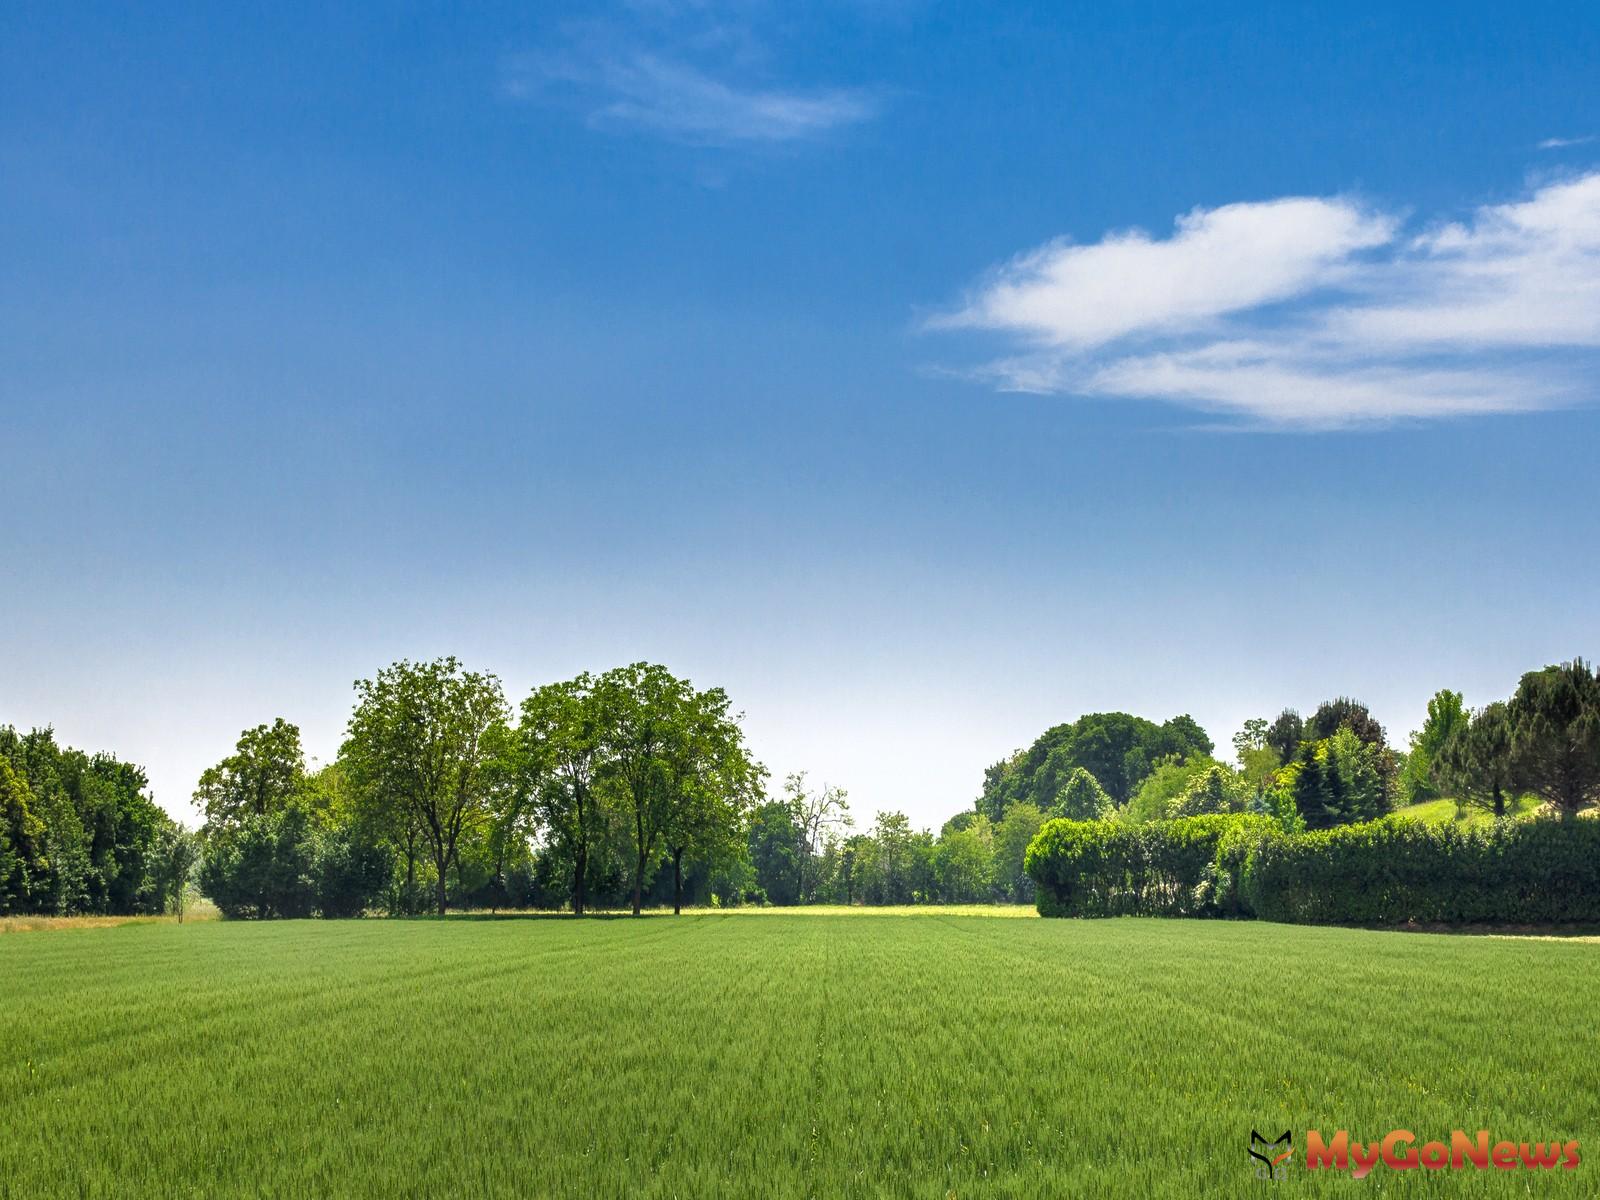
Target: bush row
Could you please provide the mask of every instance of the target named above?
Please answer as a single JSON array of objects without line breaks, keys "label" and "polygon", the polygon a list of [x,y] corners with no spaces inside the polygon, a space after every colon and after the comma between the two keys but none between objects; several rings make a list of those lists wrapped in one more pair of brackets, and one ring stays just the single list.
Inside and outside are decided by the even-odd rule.
[{"label": "bush row", "polygon": [[1240,908],[1237,866],[1250,846],[1277,826],[1271,817],[1237,814],[1196,816],[1133,825],[1111,820],[1087,821],[1049,820],[1028,848],[1024,866],[1037,885],[1038,909],[1045,916],[1102,916],[1127,915],[1198,916],[1244,915]]},{"label": "bush row", "polygon": [[1038,910],[1045,916],[1147,915],[1217,917],[1238,916],[1297,923],[1357,924],[1600,923],[1600,820],[1504,820],[1474,829],[1383,820],[1318,832],[1286,833],[1271,817],[1224,814],[1130,826],[1112,821],[1050,821],[1029,847],[1025,867],[1038,886]]}]

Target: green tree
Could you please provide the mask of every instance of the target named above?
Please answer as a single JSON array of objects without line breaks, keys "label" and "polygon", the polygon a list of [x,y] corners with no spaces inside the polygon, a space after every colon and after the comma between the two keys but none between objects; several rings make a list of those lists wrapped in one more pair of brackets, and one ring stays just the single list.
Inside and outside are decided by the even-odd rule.
[{"label": "green tree", "polygon": [[912,833],[907,816],[900,812],[879,812],[872,831],[875,876],[870,882],[867,894],[869,902],[888,905],[907,904],[913,899],[914,873]]},{"label": "green tree", "polygon": [[1561,815],[1571,817],[1587,806],[1600,801],[1600,675],[1580,658],[1525,674],[1507,708],[1511,726],[1512,769],[1519,788],[1537,794]]},{"label": "green tree", "polygon": [[1311,740],[1324,740],[1332,737],[1341,728],[1348,728],[1365,744],[1381,748],[1387,745],[1384,728],[1371,715],[1367,706],[1351,698],[1342,696],[1323,702],[1306,724],[1304,738]]},{"label": "green tree", "polygon": [[1221,765],[1209,756],[1196,753],[1183,758],[1173,756],[1160,760],[1129,803],[1122,808],[1117,815],[1124,822],[1138,824],[1165,818],[1173,804],[1194,782],[1212,768]]},{"label": "green tree", "polygon": [[1436,763],[1441,749],[1457,730],[1465,728],[1468,718],[1461,693],[1443,689],[1436,693],[1427,705],[1427,717],[1421,730],[1412,733],[1400,782],[1400,793],[1407,802],[1415,803],[1439,796]]},{"label": "green tree", "polygon": [[762,794],[765,771],[748,755],[738,718],[731,713],[731,701],[722,689],[714,688],[701,692],[685,689],[665,745],[663,781],[667,803],[662,824],[662,839],[673,868],[673,914],[681,914],[683,894],[683,859],[690,852],[708,861],[726,852],[740,830],[746,814]]},{"label": "green tree", "polygon": [[797,893],[800,903],[814,902],[818,895],[821,872],[821,858],[833,844],[840,830],[850,827],[848,793],[842,788],[827,784],[816,790],[807,789],[805,772],[795,772],[786,777],[784,788],[786,800],[790,805],[800,834],[800,844],[797,850]]},{"label": "green tree", "polygon": [[40,862],[44,824],[33,812],[33,798],[25,780],[13,767],[9,758],[0,754],[0,912],[9,913],[31,910],[35,897],[35,880],[45,872],[47,865]]},{"label": "green tree", "polygon": [[193,797],[209,826],[218,827],[236,823],[248,815],[263,815],[279,811],[299,794],[305,782],[306,765],[298,727],[278,717],[270,726],[264,724],[241,732],[233,754],[202,773]]},{"label": "green tree", "polygon": [[977,821],[938,840],[934,854],[934,870],[940,896],[947,902],[972,903],[987,899],[993,882],[994,868],[993,832],[987,818],[980,816]]},{"label": "green tree", "polygon": [[657,664],[638,663],[606,672],[596,686],[603,716],[606,777],[616,789],[634,836],[634,858],[632,908],[635,916],[641,915],[644,884],[671,818],[675,798],[670,787],[668,755],[675,740],[681,737],[693,699],[693,688]]},{"label": "green tree", "polygon": [[1506,814],[1514,783],[1512,752],[1512,727],[1506,704],[1497,701],[1472,714],[1468,720],[1454,726],[1434,756],[1435,774],[1441,786],[1456,798],[1458,804],[1486,809],[1498,818]]},{"label": "green tree", "polygon": [[1267,736],[1270,724],[1263,718],[1252,718],[1246,720],[1241,730],[1233,735],[1232,742],[1237,757],[1242,764],[1246,754],[1268,748]]},{"label": "green tree", "polygon": [[1324,829],[1337,825],[1374,819],[1384,813],[1386,794],[1380,765],[1383,749],[1365,742],[1348,725],[1340,725],[1331,737],[1303,743],[1292,773],[1290,786],[1297,810],[1309,829]]},{"label": "green tree", "polygon": [[756,805],[751,815],[747,837],[748,851],[760,895],[774,905],[787,906],[798,902],[800,873],[799,854],[804,842],[804,832],[792,806],[787,800],[777,799]]},{"label": "green tree", "polygon": [[1126,803],[1158,762],[1171,756],[1210,755],[1214,746],[1204,731],[1188,714],[1175,717],[1161,725],[1126,713],[1090,713],[1072,724],[1056,726],[1042,734],[1030,748],[988,768],[977,808],[996,823],[1010,804],[1025,801],[1047,811],[1075,768],[1090,772],[1118,806]]},{"label": "green tree", "polygon": [[162,832],[156,851],[156,877],[157,891],[164,909],[175,914],[181,925],[185,914],[187,890],[201,857],[200,843],[195,834],[176,823],[169,823]]},{"label": "green tree", "polygon": [[1075,767],[1055,797],[1050,807],[1050,816],[1079,820],[1090,820],[1099,819],[1110,814],[1115,806],[1111,797],[1092,773],[1081,767]]},{"label": "green tree", "polygon": [[201,889],[227,917],[260,919],[309,917],[316,911],[313,829],[309,815],[299,806],[292,803],[268,813],[248,813],[227,827],[222,835],[207,837],[199,875]]},{"label": "green tree", "polygon": [[523,704],[519,733],[530,768],[540,780],[535,796],[542,823],[569,853],[572,861],[571,900],[573,914],[581,916],[585,909],[591,848],[603,835],[606,816],[595,786],[603,765],[604,716],[592,676],[585,672],[574,679],[537,688]]},{"label": "green tree", "polygon": [[1042,827],[1046,816],[1035,805],[1019,803],[1009,807],[999,824],[994,827],[993,840],[994,881],[996,893],[1009,902],[1027,904],[1034,902],[1034,885],[1023,866],[1027,847]]},{"label": "green tree", "polygon": [[1246,811],[1248,789],[1240,778],[1223,765],[1211,765],[1201,774],[1193,778],[1181,793],[1168,806],[1167,817],[1175,818]]},{"label": "green tree", "polygon": [[453,656],[426,663],[399,662],[356,684],[357,700],[341,755],[354,785],[378,799],[380,808],[403,808],[413,815],[434,861],[437,913],[446,912],[448,871],[455,861],[464,829],[487,818],[494,774],[488,763],[495,739],[485,735],[506,721],[507,708],[496,676],[465,671]]},{"label": "green tree", "polygon": [[1294,761],[1306,736],[1305,722],[1295,709],[1286,708],[1274,719],[1264,735],[1264,744],[1276,751],[1282,764]]}]

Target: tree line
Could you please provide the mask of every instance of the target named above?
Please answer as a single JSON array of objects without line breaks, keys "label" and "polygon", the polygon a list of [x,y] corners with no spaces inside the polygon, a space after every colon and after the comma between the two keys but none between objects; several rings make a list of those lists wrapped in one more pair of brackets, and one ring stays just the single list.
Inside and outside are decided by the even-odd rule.
[{"label": "tree line", "polygon": [[375,908],[398,915],[453,907],[587,909],[665,905],[897,904],[1034,900],[1022,858],[1046,816],[1030,804],[1015,804],[996,822],[977,811],[958,814],[938,833],[915,829],[903,812],[882,812],[868,830],[856,831],[845,790],[791,773],[773,795],[767,770],[751,756],[728,696],[719,687],[701,691],[656,664],[638,664],[537,687],[514,709],[496,678],[448,658],[426,663],[398,662],[355,685],[355,703],[337,759],[324,766],[308,764],[296,726],[281,718],[243,732],[233,752],[203,774],[194,796],[201,813],[199,886],[228,916],[340,916]]},{"label": "tree line", "polygon": [[[1026,869],[1039,888],[1039,909],[1046,915],[1257,916],[1271,920],[1331,923],[1595,922],[1600,919],[1600,819],[1577,819],[1600,806],[1600,674],[1580,659],[1525,674],[1512,697],[1469,712],[1459,692],[1440,691],[1429,705],[1427,720],[1402,752],[1388,746],[1382,728],[1362,705],[1347,698],[1329,701],[1305,721],[1292,711],[1248,722],[1236,739],[1238,770],[1197,756],[1159,763],[1125,805],[1115,806],[1089,775],[1072,765],[1047,822],[1027,852]],[[1392,801],[1443,797],[1493,818],[1478,825],[1391,820]]]},{"label": "tree line", "polygon": [[1033,745],[988,768],[975,811],[996,820],[1014,803],[1029,803],[1051,817],[1079,820],[1111,819],[1133,824],[1198,815],[1249,812],[1274,816],[1287,828],[1316,830],[1375,820],[1411,803],[1452,798],[1459,808],[1504,817],[1538,808],[1555,816],[1572,816],[1600,801],[1600,675],[1581,658],[1525,673],[1512,697],[1469,711],[1460,692],[1441,690],[1429,702],[1425,721],[1402,748],[1392,744],[1365,704],[1346,696],[1326,700],[1307,718],[1287,707],[1275,719],[1253,718],[1233,737],[1233,762],[1213,758],[1213,745],[1190,717],[1177,717],[1162,726],[1124,713],[1093,714],[1047,731]]},{"label": "tree line", "polygon": [[1571,816],[1600,799],[1600,678],[1582,659],[1527,674],[1511,698],[1469,712],[1459,692],[1439,691],[1406,747],[1394,747],[1364,704],[1344,696],[1325,701],[1306,719],[1291,709],[1245,722],[1225,763],[1205,731],[1186,714],[1160,724],[1125,713],[1095,713],[1056,727],[986,771],[977,801],[935,831],[915,829],[903,812],[881,812],[867,830],[855,828],[846,791],[792,774],[776,790],[746,745],[738,714],[721,688],[700,690],[659,665],[640,663],[535,688],[514,708],[497,678],[448,659],[397,662],[358,683],[340,752],[326,765],[307,761],[297,727],[281,717],[243,731],[230,754],[202,773],[193,796],[204,823],[192,834],[174,823],[151,801],[143,771],[130,763],[57,746],[51,730],[0,730],[0,912],[153,913],[177,907],[191,880],[228,915],[250,917],[443,912],[449,907],[570,909],[735,904],[1034,902],[1026,852],[1052,818],[1136,826],[1217,814],[1255,814],[1291,834],[1372,822],[1405,803],[1444,796],[1502,818],[1533,809]]},{"label": "tree line", "polygon": [[181,908],[183,884],[194,865],[194,842],[151,799],[143,770],[106,753],[91,754],[58,744],[50,727],[23,733],[8,726],[0,728],[0,913],[135,915]]}]

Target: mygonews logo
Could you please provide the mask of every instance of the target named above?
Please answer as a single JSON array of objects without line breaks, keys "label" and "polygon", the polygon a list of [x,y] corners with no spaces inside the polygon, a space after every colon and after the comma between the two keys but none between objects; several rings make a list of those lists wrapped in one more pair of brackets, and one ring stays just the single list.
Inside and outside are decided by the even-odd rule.
[{"label": "mygonews logo", "polygon": [[1293,1152],[1291,1131],[1286,1130],[1277,1138],[1270,1141],[1252,1129],[1249,1155],[1261,1164],[1256,1169],[1256,1177],[1266,1179],[1282,1179],[1286,1174],[1289,1160]]},{"label": "mygonews logo", "polygon": [[[1305,1133],[1305,1169],[1348,1171],[1354,1179],[1362,1179],[1378,1167],[1399,1170],[1575,1170],[1581,1162],[1578,1140],[1539,1142],[1494,1140],[1488,1130],[1478,1130],[1474,1136],[1458,1129],[1451,1132],[1448,1141],[1422,1141],[1410,1130],[1394,1129],[1376,1141],[1353,1140],[1347,1130],[1340,1129],[1327,1139],[1315,1128]],[[1293,1147],[1289,1130],[1272,1141],[1251,1130],[1250,1157],[1258,1162],[1256,1173],[1259,1178],[1282,1179],[1286,1175]]]}]

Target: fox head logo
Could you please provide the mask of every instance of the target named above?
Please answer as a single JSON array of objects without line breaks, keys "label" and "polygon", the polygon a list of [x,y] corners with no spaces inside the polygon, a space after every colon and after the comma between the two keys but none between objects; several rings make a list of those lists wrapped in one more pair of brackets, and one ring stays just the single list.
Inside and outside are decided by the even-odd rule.
[{"label": "fox head logo", "polygon": [[1252,1129],[1249,1156],[1263,1164],[1268,1174],[1271,1175],[1292,1156],[1291,1131],[1285,1130],[1278,1138],[1270,1141]]}]

